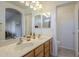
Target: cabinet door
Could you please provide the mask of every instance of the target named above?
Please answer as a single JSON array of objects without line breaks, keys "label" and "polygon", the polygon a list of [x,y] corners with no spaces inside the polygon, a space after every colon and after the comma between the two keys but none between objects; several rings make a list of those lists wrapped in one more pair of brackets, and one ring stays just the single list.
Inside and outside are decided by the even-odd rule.
[{"label": "cabinet door", "polygon": [[49,56],[49,52],[48,50],[45,54],[45,57],[49,57],[50,55]]},{"label": "cabinet door", "polygon": [[43,45],[40,46],[35,49],[35,56],[38,57],[43,57],[44,55],[44,49]]},{"label": "cabinet door", "polygon": [[44,52],[43,51],[39,53],[36,57],[43,57],[44,56]]},{"label": "cabinet door", "polygon": [[45,58],[46,57],[50,56],[50,41],[48,41],[44,44],[45,52],[44,50],[45,54]]},{"label": "cabinet door", "polygon": [[25,57],[34,57],[34,51],[32,51],[27,54],[23,56]]}]

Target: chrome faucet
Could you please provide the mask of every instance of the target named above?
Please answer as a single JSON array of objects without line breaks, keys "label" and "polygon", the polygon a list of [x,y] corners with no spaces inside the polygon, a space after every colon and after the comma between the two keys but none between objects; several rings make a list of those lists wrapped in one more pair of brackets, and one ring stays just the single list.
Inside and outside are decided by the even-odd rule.
[{"label": "chrome faucet", "polygon": [[22,38],[19,38],[19,42],[16,44],[19,45],[23,42]]},{"label": "chrome faucet", "polygon": [[33,39],[37,38],[35,37],[35,33],[33,33]]},{"label": "chrome faucet", "polygon": [[40,38],[40,36],[42,35],[38,34],[38,38]]}]

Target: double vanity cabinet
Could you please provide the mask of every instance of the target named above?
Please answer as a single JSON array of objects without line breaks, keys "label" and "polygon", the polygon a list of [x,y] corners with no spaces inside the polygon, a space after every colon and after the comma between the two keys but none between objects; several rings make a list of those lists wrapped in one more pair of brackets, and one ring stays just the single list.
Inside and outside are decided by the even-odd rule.
[{"label": "double vanity cabinet", "polygon": [[28,53],[23,56],[24,57],[47,57],[51,56],[52,50],[52,41],[51,40],[53,39],[51,39],[47,41],[34,49]]}]

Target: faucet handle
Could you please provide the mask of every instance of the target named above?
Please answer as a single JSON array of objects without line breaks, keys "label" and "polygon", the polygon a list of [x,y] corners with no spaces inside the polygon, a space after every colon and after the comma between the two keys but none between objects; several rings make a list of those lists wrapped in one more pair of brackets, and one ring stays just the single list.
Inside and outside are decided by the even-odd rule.
[{"label": "faucet handle", "polygon": [[30,32],[30,36],[32,36],[32,32]]},{"label": "faucet handle", "polygon": [[22,38],[19,38],[19,42],[16,44],[18,45],[22,43],[23,42]]},{"label": "faucet handle", "polygon": [[42,35],[38,34],[38,38],[40,38],[40,36]]},{"label": "faucet handle", "polygon": [[22,43],[23,39],[22,41],[23,38],[19,38],[19,39]]},{"label": "faucet handle", "polygon": [[24,34],[23,37],[26,37]]}]

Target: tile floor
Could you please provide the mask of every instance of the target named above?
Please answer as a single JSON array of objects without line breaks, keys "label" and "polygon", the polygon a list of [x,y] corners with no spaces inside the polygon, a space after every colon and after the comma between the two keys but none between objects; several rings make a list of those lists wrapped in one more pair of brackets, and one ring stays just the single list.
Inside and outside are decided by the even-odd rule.
[{"label": "tile floor", "polygon": [[74,57],[74,51],[69,49],[61,48],[59,48],[58,51],[58,57]]}]

